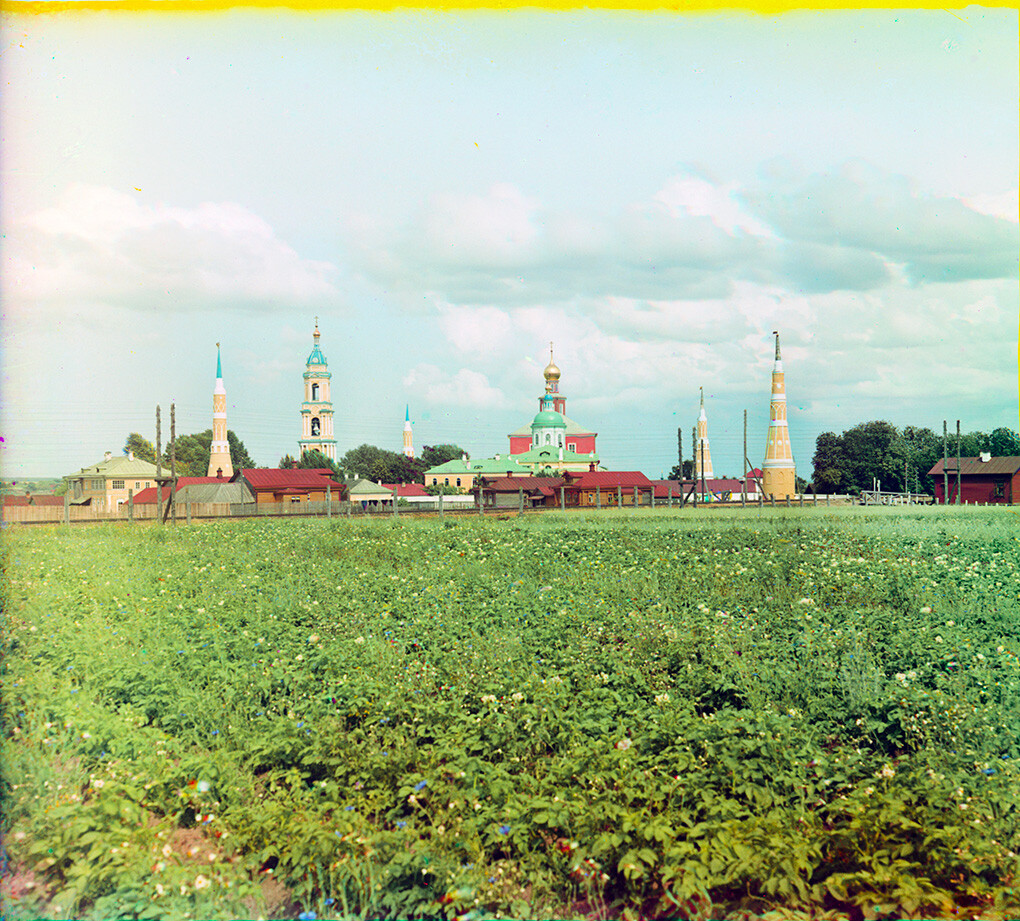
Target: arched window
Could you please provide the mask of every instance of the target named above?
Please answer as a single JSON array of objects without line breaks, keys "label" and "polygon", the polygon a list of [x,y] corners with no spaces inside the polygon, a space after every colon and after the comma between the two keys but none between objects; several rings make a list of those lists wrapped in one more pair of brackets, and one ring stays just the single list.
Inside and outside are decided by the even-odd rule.
[{"label": "arched window", "polygon": [[318,417],[313,417],[311,421],[311,436],[318,436],[320,433],[320,421]]},{"label": "arched window", "polygon": [[319,401],[319,383],[312,383],[311,388],[311,401]]},{"label": "arched window", "polygon": [[462,478],[458,477],[456,479],[456,486],[459,487],[461,486],[461,479]]}]

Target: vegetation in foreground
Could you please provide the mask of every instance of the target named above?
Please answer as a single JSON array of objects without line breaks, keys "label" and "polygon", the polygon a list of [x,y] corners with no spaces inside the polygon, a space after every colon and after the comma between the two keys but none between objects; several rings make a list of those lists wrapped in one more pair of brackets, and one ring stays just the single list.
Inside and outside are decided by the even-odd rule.
[{"label": "vegetation in foreground", "polygon": [[7,531],[3,684],[4,915],[63,918],[418,917],[739,918],[1020,917],[1017,758],[1020,754],[1020,545],[1014,512],[994,510],[818,511],[580,514],[509,520],[222,522],[188,528],[53,528]]}]

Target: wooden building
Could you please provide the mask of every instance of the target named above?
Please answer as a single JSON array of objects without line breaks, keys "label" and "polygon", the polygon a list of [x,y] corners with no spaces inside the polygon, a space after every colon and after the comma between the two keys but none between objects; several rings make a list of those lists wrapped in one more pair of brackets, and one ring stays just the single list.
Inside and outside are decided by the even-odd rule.
[{"label": "wooden building", "polygon": [[[933,479],[936,504],[956,504],[959,497],[959,503],[1020,505],[1020,456],[994,457],[987,453],[974,457],[960,458],[959,471],[960,488],[957,494],[957,457],[951,457],[946,461],[940,459],[928,473]],[[946,474],[948,474],[948,500],[946,493]]]}]

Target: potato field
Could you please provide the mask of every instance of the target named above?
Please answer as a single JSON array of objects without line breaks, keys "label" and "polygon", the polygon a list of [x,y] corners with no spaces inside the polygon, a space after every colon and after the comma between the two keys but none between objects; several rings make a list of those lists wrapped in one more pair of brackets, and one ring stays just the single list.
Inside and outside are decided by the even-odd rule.
[{"label": "potato field", "polygon": [[691,509],[417,520],[283,520],[5,529],[2,692],[3,912],[6,918],[300,919],[353,918],[803,919],[1020,918],[1020,515],[1009,509],[903,507],[899,509]]}]

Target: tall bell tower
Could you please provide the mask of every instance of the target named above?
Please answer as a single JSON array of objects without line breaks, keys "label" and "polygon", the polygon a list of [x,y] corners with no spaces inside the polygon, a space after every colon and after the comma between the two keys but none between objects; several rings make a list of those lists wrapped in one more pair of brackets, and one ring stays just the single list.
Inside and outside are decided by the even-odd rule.
[{"label": "tall bell tower", "polygon": [[775,359],[772,375],[772,387],[770,407],[770,419],[767,437],[766,453],[762,468],[762,489],[764,495],[779,498],[796,495],[796,472],[788,428],[785,377],[780,349],[779,332],[773,332],[776,338]]},{"label": "tall bell tower", "polygon": [[304,400],[301,407],[302,425],[302,436],[299,442],[300,455],[311,450],[318,450],[332,461],[336,462],[336,442],[334,437],[333,410],[330,394],[331,373],[327,370],[327,362],[319,346],[320,335],[316,316],[313,337],[313,348],[307,360],[304,375]]}]

